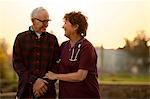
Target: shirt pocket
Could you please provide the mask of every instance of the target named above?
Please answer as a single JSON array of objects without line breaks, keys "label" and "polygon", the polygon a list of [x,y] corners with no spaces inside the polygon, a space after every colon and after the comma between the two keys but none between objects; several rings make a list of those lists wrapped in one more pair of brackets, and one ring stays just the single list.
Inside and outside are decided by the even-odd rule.
[{"label": "shirt pocket", "polygon": [[77,61],[71,61],[73,62],[69,62],[70,71],[73,72],[77,72],[79,68],[79,62]]}]

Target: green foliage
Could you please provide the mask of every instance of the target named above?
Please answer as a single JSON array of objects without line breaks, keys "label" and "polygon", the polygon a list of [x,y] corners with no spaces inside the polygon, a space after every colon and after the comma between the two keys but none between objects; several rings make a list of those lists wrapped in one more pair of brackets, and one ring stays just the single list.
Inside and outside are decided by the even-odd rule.
[{"label": "green foliage", "polygon": [[11,65],[11,55],[8,55],[7,50],[7,44],[4,39],[0,39],[0,92],[16,91],[17,87],[17,78],[16,74],[15,74],[13,69]]},{"label": "green foliage", "polygon": [[7,43],[6,45],[5,40],[1,40],[0,38],[0,79],[8,79],[6,80],[10,81],[14,79],[15,75],[12,68],[11,63],[11,55],[8,55],[7,52]]}]

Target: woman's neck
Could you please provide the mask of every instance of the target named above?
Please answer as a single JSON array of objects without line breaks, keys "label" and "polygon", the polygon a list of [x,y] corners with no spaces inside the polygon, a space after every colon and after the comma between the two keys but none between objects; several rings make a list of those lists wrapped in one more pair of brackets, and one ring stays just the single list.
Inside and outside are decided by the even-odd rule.
[{"label": "woman's neck", "polygon": [[74,37],[70,39],[71,48],[72,47],[76,44],[77,40],[78,42],[81,38],[81,36],[74,36]]}]

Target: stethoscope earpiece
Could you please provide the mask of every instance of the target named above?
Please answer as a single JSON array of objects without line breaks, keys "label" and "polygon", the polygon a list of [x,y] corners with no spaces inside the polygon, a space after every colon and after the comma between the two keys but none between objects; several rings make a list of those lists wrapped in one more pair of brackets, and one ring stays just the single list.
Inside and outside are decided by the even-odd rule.
[{"label": "stethoscope earpiece", "polygon": [[[76,53],[76,55],[74,51],[75,48],[74,47],[72,51],[71,58],[68,60],[73,61],[77,61],[77,57],[80,51],[81,44],[78,44],[78,49]],[[74,53],[75,55],[75,56],[73,60]]]}]

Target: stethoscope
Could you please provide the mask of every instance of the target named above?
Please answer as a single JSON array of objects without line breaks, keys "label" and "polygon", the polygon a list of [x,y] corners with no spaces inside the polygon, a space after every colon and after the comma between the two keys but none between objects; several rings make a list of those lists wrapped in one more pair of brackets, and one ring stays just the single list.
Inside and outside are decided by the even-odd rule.
[{"label": "stethoscope", "polygon": [[[77,52],[75,54],[75,47],[72,49],[71,56],[69,60],[70,62],[74,62],[77,61],[78,56],[80,51],[81,46],[80,42],[77,46]],[[61,59],[60,59],[56,61],[56,63],[60,63]],[[76,57],[73,57],[74,56]]]},{"label": "stethoscope", "polygon": [[[78,47],[76,54],[74,50],[75,50],[75,47],[72,49],[71,56],[69,60],[69,61],[73,62],[77,61],[77,58],[80,51],[81,44],[78,44],[77,49]],[[75,56],[74,58],[72,57]],[[75,55],[74,56],[74,54],[75,54]]]}]

